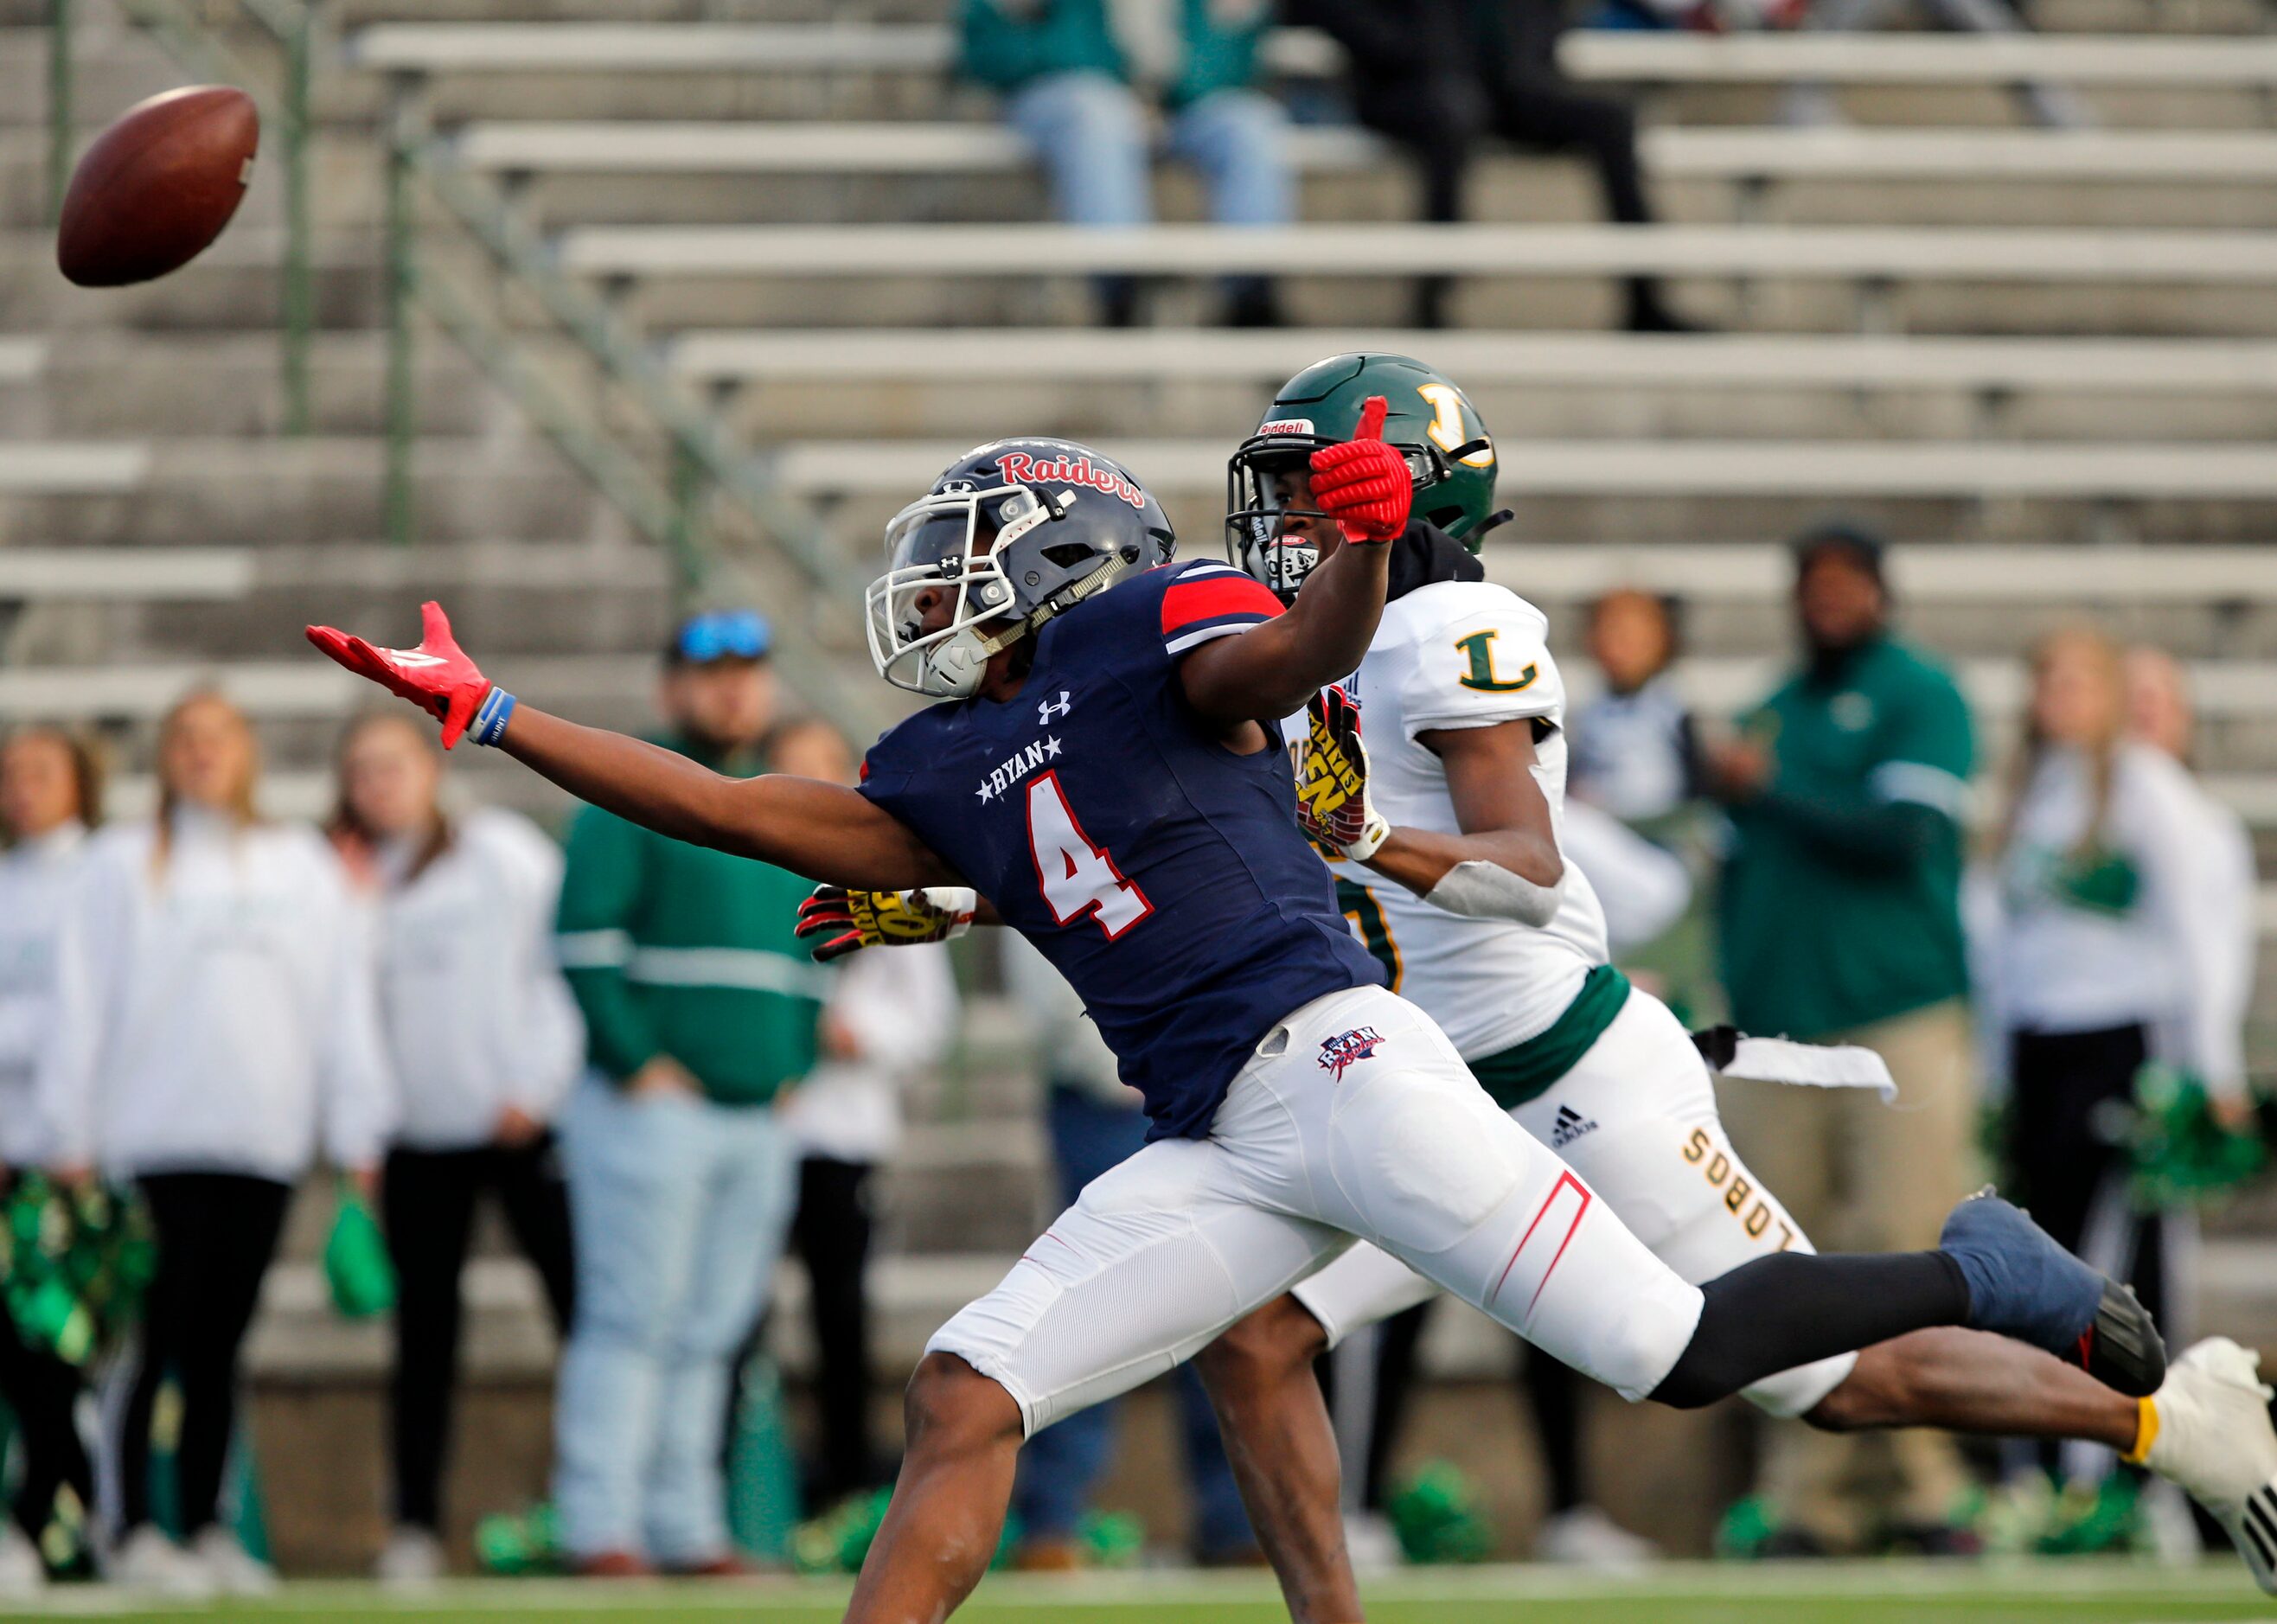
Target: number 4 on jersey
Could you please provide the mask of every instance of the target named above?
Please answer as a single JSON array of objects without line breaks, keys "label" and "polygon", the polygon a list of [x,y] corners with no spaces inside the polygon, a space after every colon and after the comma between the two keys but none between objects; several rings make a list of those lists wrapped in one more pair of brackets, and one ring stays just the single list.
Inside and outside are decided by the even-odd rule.
[{"label": "number 4 on jersey", "polygon": [[1055,774],[1048,771],[1031,783],[1027,795],[1029,833],[1041,893],[1059,925],[1066,926],[1088,912],[1094,914],[1108,939],[1115,940],[1153,911],[1140,888],[1123,877],[1106,851],[1093,845],[1081,828]]}]

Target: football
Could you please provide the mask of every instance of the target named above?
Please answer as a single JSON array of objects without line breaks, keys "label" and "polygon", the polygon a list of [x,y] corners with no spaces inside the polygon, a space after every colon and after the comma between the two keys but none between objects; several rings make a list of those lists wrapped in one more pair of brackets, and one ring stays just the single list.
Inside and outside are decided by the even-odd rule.
[{"label": "football", "polygon": [[209,246],[229,223],[245,194],[258,141],[259,124],[255,105],[246,93],[225,85],[185,88],[150,98],[132,108],[95,141],[77,164],[63,204],[57,242],[57,264],[69,281],[85,287],[113,287],[150,280],[180,268]]}]

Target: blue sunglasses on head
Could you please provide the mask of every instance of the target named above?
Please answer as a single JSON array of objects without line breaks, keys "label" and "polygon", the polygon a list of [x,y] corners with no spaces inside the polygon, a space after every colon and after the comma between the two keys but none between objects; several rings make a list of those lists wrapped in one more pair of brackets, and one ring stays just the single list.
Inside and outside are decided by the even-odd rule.
[{"label": "blue sunglasses on head", "polygon": [[681,625],[674,644],[679,660],[689,664],[704,664],[725,658],[756,660],[767,656],[771,647],[770,628],[763,616],[750,610],[727,610],[697,614]]}]

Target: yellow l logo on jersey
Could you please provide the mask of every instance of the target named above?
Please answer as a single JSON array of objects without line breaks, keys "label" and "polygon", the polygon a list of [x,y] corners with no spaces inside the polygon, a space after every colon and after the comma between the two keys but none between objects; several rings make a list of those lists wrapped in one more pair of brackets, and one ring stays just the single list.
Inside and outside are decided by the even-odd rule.
[{"label": "yellow l logo on jersey", "polygon": [[1459,679],[1460,685],[1472,690],[1489,692],[1510,692],[1522,690],[1534,683],[1538,675],[1538,666],[1528,663],[1514,680],[1498,678],[1494,667],[1493,644],[1498,634],[1491,628],[1457,640],[1454,646],[1467,657],[1468,669]]}]

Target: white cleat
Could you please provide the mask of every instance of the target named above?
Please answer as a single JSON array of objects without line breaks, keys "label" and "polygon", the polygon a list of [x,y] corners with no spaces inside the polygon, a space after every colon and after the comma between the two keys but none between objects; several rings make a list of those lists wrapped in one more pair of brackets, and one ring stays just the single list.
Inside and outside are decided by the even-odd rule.
[{"label": "white cleat", "polygon": [[1622,1528],[1595,1506],[1584,1506],[1544,1520],[1535,1537],[1534,1554],[1538,1560],[1608,1573],[1632,1572],[1649,1566],[1662,1559],[1661,1550],[1652,1542]]},{"label": "white cleat", "polygon": [[2141,1464],[2184,1489],[2222,1525],[2263,1591],[2277,1597],[2277,1427],[2273,1427],[2269,1408],[2273,1391],[2258,1378],[2259,1355],[2223,1337],[2197,1342],[2174,1361],[2162,1385],[2150,1401],[2158,1427]]},{"label": "white cleat", "polygon": [[279,1584],[274,1569],[249,1553],[232,1533],[219,1525],[210,1525],[194,1536],[191,1547],[193,1556],[204,1567],[220,1594],[240,1597],[256,1597],[275,1594]]},{"label": "white cleat", "polygon": [[438,1582],[444,1573],[444,1553],[440,1541],[431,1530],[405,1524],[397,1528],[375,1564],[375,1577],[385,1589],[413,1590],[431,1588]]},{"label": "white cleat", "polygon": [[156,1528],[146,1524],[133,1530],[112,1553],[104,1575],[124,1590],[178,1600],[202,1600],[217,1595],[217,1586],[204,1564]]},{"label": "white cleat", "polygon": [[46,1587],[45,1569],[39,1552],[12,1520],[0,1518],[0,1599],[19,1601],[39,1595]]}]

